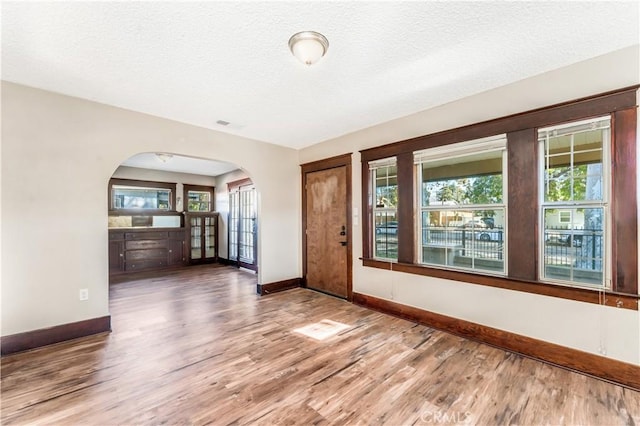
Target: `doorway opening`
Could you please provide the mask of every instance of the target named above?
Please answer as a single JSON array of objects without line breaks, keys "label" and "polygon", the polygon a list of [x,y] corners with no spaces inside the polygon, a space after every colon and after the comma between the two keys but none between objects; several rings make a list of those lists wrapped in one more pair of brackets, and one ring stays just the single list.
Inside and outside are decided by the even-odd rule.
[{"label": "doorway opening", "polygon": [[[116,169],[109,182],[108,188],[109,276],[111,282],[115,277],[120,282],[124,276],[140,272],[156,272],[205,263],[233,263],[228,257],[228,247],[234,246],[239,255],[235,261],[241,261],[243,266],[257,271],[257,209],[258,195],[248,173],[231,163],[172,154],[142,153],[129,158]],[[240,224],[237,242],[229,242],[229,221],[233,211],[239,208],[240,213],[232,216],[240,218]],[[241,185],[239,197],[229,192],[230,182],[249,181],[251,186]]]},{"label": "doorway opening", "polygon": [[257,203],[258,202],[256,189],[251,179],[243,179],[243,180],[232,182],[228,184],[229,194],[228,246],[229,250],[228,259],[239,267],[243,267],[257,272],[257,261],[258,257],[257,244],[258,238]]}]

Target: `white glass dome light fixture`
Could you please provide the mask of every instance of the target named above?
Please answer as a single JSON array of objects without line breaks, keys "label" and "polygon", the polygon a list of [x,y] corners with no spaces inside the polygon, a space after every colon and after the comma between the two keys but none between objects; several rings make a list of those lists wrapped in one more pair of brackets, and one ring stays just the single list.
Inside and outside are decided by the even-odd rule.
[{"label": "white glass dome light fixture", "polygon": [[156,153],[155,155],[157,160],[163,163],[167,163],[169,161],[173,158],[173,155],[172,154],[164,153]]},{"label": "white glass dome light fixture", "polygon": [[289,40],[289,47],[293,55],[305,64],[309,66],[315,63],[325,55],[329,46],[329,42],[325,36],[315,31],[305,31],[294,34]]}]

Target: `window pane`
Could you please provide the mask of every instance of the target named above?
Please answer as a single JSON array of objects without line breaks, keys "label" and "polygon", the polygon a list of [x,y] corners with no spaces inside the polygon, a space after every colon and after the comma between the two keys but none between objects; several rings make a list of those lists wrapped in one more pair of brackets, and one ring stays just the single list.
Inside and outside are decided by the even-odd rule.
[{"label": "window pane", "polygon": [[188,193],[187,207],[187,211],[193,212],[202,211],[211,211],[211,193],[207,191],[197,191],[189,190]]},{"label": "window pane", "polygon": [[605,249],[604,233],[605,213],[603,208],[575,208],[561,211],[551,208],[544,208],[544,272],[545,278],[600,286],[603,285],[603,264]]},{"label": "window pane", "polygon": [[608,137],[609,127],[608,119],[588,124],[584,123],[558,129],[543,130],[539,132],[541,139],[544,143],[545,163],[544,181],[545,201],[551,202],[574,201],[603,201],[603,145]]},{"label": "window pane", "polygon": [[118,185],[113,185],[112,190],[112,205],[114,209],[151,209],[168,210],[171,208],[170,203],[170,197],[171,191],[167,189],[136,187],[130,187]]},{"label": "window pane", "polygon": [[398,252],[398,229],[397,212],[398,200],[397,167],[392,159],[385,165],[378,165],[372,169],[373,188],[375,197],[373,211],[374,218],[373,235],[373,257],[378,258],[392,260],[397,260]]},{"label": "window pane", "polygon": [[437,210],[427,210],[422,212],[421,221],[421,249],[422,263],[466,269],[480,270],[492,272],[504,272],[504,243],[505,239],[504,226],[505,210],[501,208],[489,210],[461,210],[457,209]]},{"label": "window pane", "polygon": [[396,208],[398,199],[397,190],[397,169],[395,165],[392,166],[382,167],[375,170],[375,186],[376,208]]},{"label": "window pane", "polygon": [[570,224],[572,220],[572,212],[570,211],[559,211],[558,213],[559,219],[559,223],[562,224]]},{"label": "window pane", "polygon": [[607,208],[605,161],[610,141],[610,117],[602,117],[538,130],[540,145],[544,158],[543,174],[544,180],[543,189],[541,249],[541,279],[553,282],[601,287],[605,285],[606,236],[605,231]]},{"label": "window pane", "polygon": [[494,204],[503,202],[502,161],[503,151],[494,151],[458,157],[425,162],[421,164],[422,170],[422,189],[421,198],[423,207],[469,204]]},{"label": "window pane", "polygon": [[396,211],[375,211],[375,225],[374,248],[375,257],[389,259],[397,259],[398,253],[398,224],[396,216]]}]

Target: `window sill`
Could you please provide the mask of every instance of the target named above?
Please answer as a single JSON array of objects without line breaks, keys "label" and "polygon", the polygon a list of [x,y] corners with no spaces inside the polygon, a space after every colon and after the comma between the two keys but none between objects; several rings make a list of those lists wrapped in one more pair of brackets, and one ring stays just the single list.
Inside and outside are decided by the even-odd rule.
[{"label": "window sill", "polygon": [[485,275],[433,268],[422,265],[368,259],[362,258],[363,266],[438,278],[446,279],[468,283],[547,296],[589,303],[598,304],[632,310],[638,310],[638,303],[639,295],[629,295],[609,291],[605,291],[605,296],[603,301],[601,292],[595,289],[566,287],[543,283],[519,280],[511,278],[491,275]]}]

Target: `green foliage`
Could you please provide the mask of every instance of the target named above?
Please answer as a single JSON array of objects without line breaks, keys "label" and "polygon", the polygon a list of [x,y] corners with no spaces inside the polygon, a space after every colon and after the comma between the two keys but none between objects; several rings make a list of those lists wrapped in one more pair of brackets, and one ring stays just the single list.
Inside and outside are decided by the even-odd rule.
[{"label": "green foliage", "polygon": [[[586,197],[586,187],[587,165],[579,165],[573,167],[573,180],[571,173],[572,167],[556,167],[547,170],[547,184],[545,197],[547,201],[561,201],[584,200]],[[573,197],[572,194],[572,181],[573,183]]]},{"label": "green foliage", "polygon": [[460,205],[465,204],[492,204],[502,202],[502,175],[487,175],[467,178],[433,182],[426,183],[423,187],[424,200],[428,200],[432,193],[436,193],[436,200],[440,202],[453,202]]},{"label": "green foliage", "polygon": [[502,202],[503,194],[502,196],[503,188],[502,175],[486,175],[470,179],[466,186],[465,195],[471,204],[493,204]]},{"label": "green foliage", "polygon": [[442,202],[449,201],[453,201],[459,204],[463,204],[467,197],[465,193],[464,186],[459,185],[457,181],[448,181],[448,183],[444,185],[438,190],[437,195],[437,200]]}]

